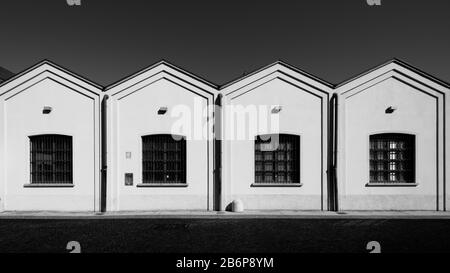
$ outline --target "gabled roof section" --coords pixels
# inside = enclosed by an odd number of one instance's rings
[[[97,89],[100,91],[104,89],[103,88],[102,86],[75,73],[48,60],[42,60],[36,64],[16,74],[16,75],[1,83],[0,84],[0,88],[19,79],[36,70],[45,66],[49,66],[59,71],[67,74],[79,80],[84,83]]]
[[[272,81],[273,80],[280,80],[288,83],[302,89],[310,94],[318,97],[327,96],[333,92],[334,85],[305,71],[281,61],[278,61],[269,65],[259,69],[249,74],[235,80],[221,87],[221,92],[231,100],[256,89],[257,87]]]
[[[205,79],[186,70],[167,61],[163,59],[136,72],[128,76],[127,76],[120,80],[111,84],[105,88],[105,91],[109,90],[118,86],[139,76],[147,72],[159,67],[163,70],[167,70],[166,68],[172,69],[178,72],[203,84],[207,85],[207,86],[216,90],[220,87],[219,86]]]
[[[432,82],[447,88],[450,88],[450,83],[449,83],[434,76],[408,63],[402,60],[395,58],[393,58],[381,64],[356,75],[336,85],[335,88],[339,88],[346,85],[351,83],[361,78],[370,74],[386,68],[386,67],[391,66],[405,69],[411,72],[415,73]]]
[[[437,85],[450,89],[450,83],[440,79],[400,59],[394,58],[356,75],[338,84],[333,84],[299,68],[280,60],[230,81],[222,85],[218,85],[173,64],[165,60],[161,60],[134,73],[106,87],[104,87],[94,82],[48,60],[44,60],[16,74],[0,67],[0,88],[31,72],[44,65],[47,65],[65,73],[101,91],[106,91],[121,85],[154,69],[159,69],[165,71],[171,70],[181,74],[188,78],[192,79],[211,90],[222,90],[234,85],[238,85],[244,81],[259,74],[264,75],[264,72],[276,69],[281,70],[294,72],[300,75],[318,83],[330,89],[339,89],[343,86],[357,82],[361,78],[385,69],[398,70],[402,69],[413,73]]]
[[[281,60],[280,60],[268,65],[255,70],[255,71],[249,73],[231,81],[222,85],[219,89],[224,89],[239,82],[244,80],[257,74],[270,69],[274,67],[275,66],[280,66],[288,69],[300,74],[304,76],[320,83],[330,88],[332,88],[335,86],[333,84],[318,77],[303,70],[299,68],[289,64]]]

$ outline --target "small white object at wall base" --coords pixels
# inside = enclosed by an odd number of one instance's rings
[[[243,212],[244,210],[244,206],[242,201],[238,199],[237,200],[233,200],[231,207],[233,213],[234,212]]]

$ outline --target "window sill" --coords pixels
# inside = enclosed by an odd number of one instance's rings
[[[186,183],[172,183],[174,184],[166,183],[143,183],[135,185],[138,187],[154,187],[152,188],[159,187],[165,187],[169,188],[176,187],[188,187],[188,184]]]
[[[370,183],[370,182],[366,184],[366,187],[416,187],[420,184],[416,183]]]
[[[300,187],[304,185],[301,183],[253,183],[252,182],[251,187]]]
[[[24,184],[24,187],[27,188],[70,188],[74,187],[74,184]]]

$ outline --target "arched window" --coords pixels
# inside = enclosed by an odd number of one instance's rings
[[[45,135],[30,136],[30,169],[31,171],[30,176],[31,184],[73,184],[72,151],[72,137],[70,136],[49,134]]]
[[[186,183],[186,141],[184,137],[180,136],[175,136],[168,134],[160,134],[156,135],[142,136],[143,168],[143,184],[177,184]]]
[[[386,134],[378,134],[370,136],[370,183],[415,183],[415,136],[408,134],[397,134],[390,133]]]
[[[255,142],[255,185],[272,184],[300,184],[300,136],[296,135],[280,134],[274,134],[270,135],[260,135],[256,137]]]

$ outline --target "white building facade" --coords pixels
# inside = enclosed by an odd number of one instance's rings
[[[222,129],[223,135],[223,154],[222,184],[225,206],[234,200],[241,200],[246,208],[252,210],[270,209],[317,210],[327,209],[327,169],[328,104],[332,90],[330,85],[306,73],[281,62],[269,66],[227,85],[222,89],[223,99]],[[271,143],[265,144],[264,137],[272,137]],[[254,130],[246,131],[254,125]],[[244,124],[239,122],[245,120]]]
[[[100,184],[99,168],[100,158],[100,111],[101,87],[49,62],[44,61],[3,83],[0,88],[0,208],[4,210],[32,211],[36,210],[93,211],[99,210]]]
[[[213,198],[213,164],[214,152],[212,123],[213,119],[213,111],[212,107],[216,93],[214,86],[192,75],[165,62],[161,62],[131,76],[107,89],[108,101],[108,206],[110,210],[212,210]]]
[[[445,164],[448,153],[446,145],[448,123],[448,101],[448,85],[402,62],[394,60],[337,87],[339,116],[338,121],[339,130],[338,137],[338,187],[340,208],[344,210],[444,210],[446,194],[445,171],[449,168]]]
[[[107,87],[100,86],[48,61],[44,61],[0,83],[0,211],[83,211],[228,210],[233,202],[238,200],[248,210],[447,210],[450,193],[447,176],[450,166],[448,93],[450,85],[399,60],[393,60],[340,84],[334,85],[283,62],[277,62],[222,86],[218,86],[167,62],[161,61]]]

